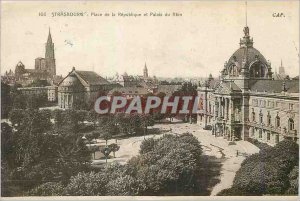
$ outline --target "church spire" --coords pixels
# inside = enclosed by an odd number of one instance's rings
[[[49,26],[49,31],[48,35],[47,44],[52,44],[52,39],[50,29],[50,28]]]
[[[55,62],[54,47],[54,42],[53,44],[50,30],[50,26],[49,29],[47,43],[45,45],[45,54],[46,66],[47,70],[50,74],[51,75],[56,75],[56,66]]]
[[[143,71],[143,75],[146,79],[148,76],[148,71],[147,66],[145,61],[145,65]]]

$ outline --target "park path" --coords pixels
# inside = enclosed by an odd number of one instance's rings
[[[166,133],[178,134],[179,135],[188,132],[192,133],[200,142],[203,148],[203,151],[205,155],[214,157],[220,159],[221,167],[219,179],[219,183],[212,187],[211,192],[211,196],[215,195],[224,189],[231,187],[236,173],[244,159],[249,155],[259,152],[259,148],[248,142],[244,141],[236,141],[233,145],[229,145],[229,142],[225,139],[221,137],[216,137],[211,134],[211,131],[203,130],[200,126],[196,124],[182,123],[176,124],[157,124],[152,128],[158,128],[162,130],[166,131]],[[144,136],[141,136],[118,140],[118,145],[120,145],[120,150],[116,154],[116,159],[108,159],[108,162],[116,161],[122,164],[126,163],[131,157],[138,155],[139,150],[141,142],[144,140]],[[93,164],[100,164],[105,162],[105,160],[94,160]],[[162,136],[162,134],[158,135],[149,135],[145,138],[149,138],[153,137],[158,138]],[[114,140],[110,140],[108,144],[116,142]],[[104,144],[104,141],[99,141],[99,144]]]

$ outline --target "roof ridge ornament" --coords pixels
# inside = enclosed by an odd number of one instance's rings
[[[242,39],[240,39],[240,47],[253,47],[253,38],[250,38],[250,33],[249,28],[247,22],[247,1],[245,1],[245,17],[246,23],[244,29],[243,28],[244,35]]]

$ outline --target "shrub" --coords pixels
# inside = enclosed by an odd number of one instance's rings
[[[62,195],[64,190],[64,186],[59,182],[60,183],[52,182],[47,182],[33,189],[28,192],[28,195],[33,196],[58,196]]]
[[[238,170],[234,179],[232,190],[228,190],[221,193],[224,194],[245,193],[245,195],[281,195],[285,194],[285,192],[289,193],[296,192],[294,187],[297,181],[296,177],[297,173],[293,172],[298,163],[299,159],[298,151],[299,147],[294,141],[284,140],[274,147],[267,148],[261,151],[257,154],[252,155],[247,158],[242,164],[240,169]],[[286,188],[291,187],[291,190]]]

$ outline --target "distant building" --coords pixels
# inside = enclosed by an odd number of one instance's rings
[[[94,72],[92,71],[78,71],[73,67],[72,71],[58,84],[58,104],[59,108],[66,109],[70,109],[79,106],[80,108],[80,104],[89,104],[94,102],[98,98],[99,94],[103,92],[108,91],[114,87],[111,83]]]
[[[157,81],[156,77],[149,77],[148,73],[148,69],[146,63],[143,69],[143,75],[136,75],[138,76],[129,75],[125,72],[123,75],[119,75],[118,73],[109,81],[112,83],[118,84],[124,87],[134,87],[134,86],[147,88],[151,88],[158,84],[158,79]]]
[[[3,76],[1,76],[1,81],[6,84],[10,85],[14,85],[15,83],[15,75],[13,71],[11,70],[10,69],[8,73],[7,70]]]
[[[285,69],[282,63],[282,59],[281,62],[281,64],[279,68],[279,70],[278,74],[275,67],[275,72],[273,76],[273,79],[276,80],[283,80],[287,78],[287,74],[285,73]]]
[[[28,84],[34,80],[39,79],[51,80],[56,74],[56,68],[54,52],[54,44],[52,41],[52,37],[49,28],[49,32],[47,42],[45,46],[45,58],[43,58],[39,57],[35,59],[35,68],[33,69],[26,69],[24,64],[20,61],[18,63],[15,68],[15,77],[16,81],[22,84]]]
[[[46,95],[46,96],[48,95],[48,91],[47,87],[20,87],[22,88],[17,88],[17,92],[18,90],[21,94],[26,95]]]
[[[114,95],[116,93],[121,93],[123,97],[127,98],[128,99],[133,98],[137,96],[143,97],[144,96],[149,93],[151,93],[151,91],[146,89],[146,88],[134,86],[130,87],[118,87],[113,89],[108,92],[108,97],[110,97]]]
[[[215,80],[210,77],[202,86],[198,88],[199,104],[198,122],[206,129],[212,129],[212,134],[216,136],[221,136],[229,140],[244,140],[253,139],[270,144],[275,144],[284,139],[290,139],[298,142],[299,136],[299,79],[291,80],[274,80],[271,65],[259,51],[253,47],[253,40],[249,34],[249,29],[246,25],[244,29],[244,36],[240,41],[240,48],[236,51],[233,54],[225,64],[220,76],[221,80]],[[281,65],[279,76],[285,75],[283,66]]]
[[[121,93],[123,97],[127,98],[128,99],[138,96],[142,97],[150,93],[151,93],[154,95],[156,95],[160,93],[164,93],[166,96],[170,96],[177,90],[181,88],[181,85],[159,85],[152,88],[147,88],[139,86],[140,87],[135,86],[131,87],[117,87],[109,91],[108,96],[110,97],[114,95],[116,93]]]
[[[144,78],[148,78],[148,70],[146,64],[146,62],[143,70],[143,76]]]
[[[57,101],[58,93],[58,87],[54,85],[53,86],[49,86],[47,87],[48,101],[52,102],[56,102]]]

